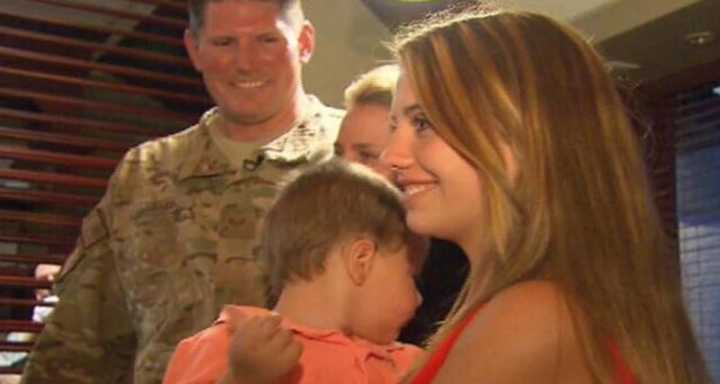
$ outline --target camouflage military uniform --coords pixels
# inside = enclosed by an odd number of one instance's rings
[[[130,150],[115,172],[104,198],[85,218],[76,249],[70,256],[56,285],[60,301],[38,340],[23,378],[25,384],[60,383],[160,383],[168,361],[178,341],[212,324],[224,304],[264,305],[264,287],[253,251],[260,219],[276,193],[278,182],[289,172],[331,156],[342,112],[324,106],[313,97],[312,106],[293,130],[252,152],[244,166],[234,165],[221,153],[212,139],[209,126],[217,115],[215,110],[208,111],[196,126],[174,135],[149,142]],[[260,153],[266,159],[258,166],[255,160]]]

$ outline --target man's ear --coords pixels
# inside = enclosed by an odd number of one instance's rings
[[[298,46],[299,58],[302,64],[307,64],[310,60],[314,51],[315,45],[315,28],[310,22],[306,20],[303,24],[302,28],[298,37]]]
[[[185,48],[192,63],[194,68],[199,71],[201,70],[201,64],[199,60],[198,47],[198,42],[196,38],[195,34],[186,28],[183,39]]]
[[[372,269],[377,253],[377,248],[376,243],[372,240],[365,237],[351,240],[344,249],[343,259],[345,264],[346,271],[353,283],[359,286],[363,285],[368,278]]]

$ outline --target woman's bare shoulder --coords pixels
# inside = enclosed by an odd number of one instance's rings
[[[438,383],[489,382],[496,383],[561,382],[575,369],[579,369],[580,375],[570,374],[582,384],[586,371],[582,357],[570,361],[565,357],[569,354],[578,356],[580,350],[566,298],[561,289],[552,282],[544,281],[530,281],[516,284],[498,293],[480,309],[479,313],[467,327],[450,354],[438,378]]]

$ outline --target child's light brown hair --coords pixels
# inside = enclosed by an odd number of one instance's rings
[[[267,270],[272,297],[277,297],[287,283],[299,279],[309,280],[323,271],[326,259],[334,247],[357,236],[369,236],[374,239],[378,248],[395,251],[407,246],[410,263],[419,271],[427,254],[428,242],[426,238],[413,234],[405,225],[405,210],[400,199],[400,192],[391,184],[368,168],[358,164],[352,164],[339,159],[333,159],[306,170],[284,187],[266,216],[262,228],[260,257]]]

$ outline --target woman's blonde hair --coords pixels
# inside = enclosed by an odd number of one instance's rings
[[[392,102],[399,74],[399,67],[394,64],[387,64],[372,69],[356,78],[344,91],[344,102],[345,106],[348,110],[358,105],[365,105],[370,104],[384,106],[389,108]]]
[[[420,103],[440,136],[478,170],[487,189],[492,247],[496,260],[486,282],[480,287],[480,275],[486,271],[472,270],[458,301],[437,335],[433,345],[469,313],[498,292],[518,282],[539,279],[552,280],[564,292],[592,374],[597,382],[612,382],[613,366],[607,343],[614,341],[640,382],[685,384],[710,382],[684,309],[677,271],[666,267],[671,251],[654,204],[638,139],[604,61],[586,40],[570,27],[535,13],[471,10],[424,21],[402,31],[395,40],[395,51]],[[520,167],[519,173],[510,180],[503,154],[509,148]]]

